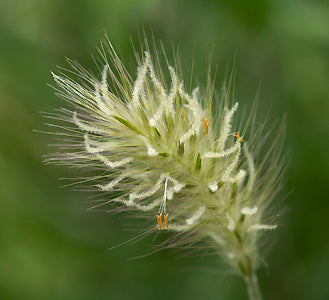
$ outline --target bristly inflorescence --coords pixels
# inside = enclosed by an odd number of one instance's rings
[[[65,128],[68,137],[67,152],[54,155],[50,160],[99,169],[100,173],[94,184],[99,191],[106,192],[106,199],[100,205],[115,203],[123,208],[136,210],[152,219],[154,231],[160,229],[187,234],[197,240],[207,240],[225,256],[232,266],[246,278],[250,278],[259,263],[259,239],[264,230],[274,230],[277,225],[272,223],[266,211],[269,202],[275,193],[280,171],[264,171],[264,162],[256,165],[254,155],[239,132],[246,132],[244,128],[237,128],[233,120],[238,108],[238,102],[229,105],[227,101],[221,103],[220,113],[214,113],[213,96],[200,93],[198,88],[189,92],[173,67],[168,66],[163,70],[154,61],[149,50],[144,53],[137,69],[137,75],[130,75],[109,43],[111,62],[105,61],[100,80],[72,61],[75,74],[80,78],[76,81],[67,76],[53,74],[60,96],[68,100],[73,109],[63,109],[59,119],[70,123]],[[168,73],[170,80],[164,80],[164,71]]]

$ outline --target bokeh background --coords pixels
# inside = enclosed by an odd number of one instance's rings
[[[145,0],[134,1],[114,0],[1,0],[0,5],[0,285],[0,299],[135,299],[246,299],[243,282],[222,268],[218,258],[178,256],[167,250],[138,260],[128,258],[147,253],[154,243],[152,238],[121,246],[112,250],[107,249],[135,236],[135,231],[127,230],[127,219],[122,216],[87,211],[90,194],[72,191],[70,187],[61,188],[67,181],[58,178],[82,176],[76,170],[58,166],[45,166],[41,157],[49,152],[50,136],[32,131],[47,129],[41,111],[51,111],[65,104],[46,83],[53,83],[50,73],[57,65],[66,66],[65,57],[75,58],[88,69],[97,70],[90,54],[97,54],[96,48],[106,32],[126,63],[133,62],[130,36],[136,41],[138,29],[143,27],[170,48],[172,42],[181,46],[183,63],[188,73],[195,44],[195,81],[205,79],[211,52],[213,65],[217,67],[218,88],[235,59],[236,68],[235,91],[237,99],[247,110],[259,89],[260,117],[270,109],[272,121],[279,120],[286,112],[288,116],[286,149],[289,153],[286,193],[292,192],[282,204],[285,209],[280,228],[273,236],[274,243],[267,257],[268,268],[259,270],[264,299],[329,299],[329,234],[328,230],[329,200],[329,157],[329,2],[317,0],[219,0],[215,1]]]

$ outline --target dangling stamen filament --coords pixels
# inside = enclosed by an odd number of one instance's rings
[[[159,210],[158,214],[161,216],[163,215],[161,214],[167,214],[166,210],[166,206],[167,192],[167,184],[168,178],[166,178],[165,183],[164,193],[163,198],[163,202],[162,202],[160,207]]]
[[[159,225],[159,229],[166,229],[168,228],[168,215],[166,211],[166,207],[167,191],[167,184],[168,178],[166,178],[165,185],[164,193],[163,198],[163,200],[160,206],[159,210],[158,215],[156,215],[157,220]],[[162,220],[161,218],[163,214],[164,216],[164,228],[163,227]]]

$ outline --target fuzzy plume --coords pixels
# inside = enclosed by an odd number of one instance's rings
[[[51,156],[50,161],[66,163],[101,170],[93,185],[100,191],[107,193],[104,202],[96,205],[121,205],[122,209],[137,210],[152,220],[151,230],[165,229],[178,233],[167,241],[168,245],[179,246],[200,240],[207,248],[212,247],[227,260],[230,265],[248,281],[252,280],[260,261],[258,248],[263,232],[275,229],[277,225],[267,212],[268,206],[278,189],[281,173],[274,145],[268,153],[267,158],[271,164],[255,158],[266,135],[262,127],[255,130],[248,146],[238,130],[246,134],[246,128],[236,128],[234,117],[238,109],[238,103],[231,104],[227,101],[222,101],[217,114],[212,113],[214,107],[212,92],[202,94],[197,89],[189,95],[174,66],[168,66],[163,70],[153,63],[160,60],[154,58],[149,50],[143,53],[143,57],[138,59],[137,74],[129,74],[109,42],[107,46],[112,62],[111,66],[106,60],[99,80],[76,63],[70,61],[77,76],[85,82],[82,84],[64,75],[53,75],[60,96],[71,104],[71,109],[62,109],[62,113],[55,118],[68,122],[69,126],[62,127],[68,137],[67,152]],[[168,81],[163,79],[164,70],[170,76]]]

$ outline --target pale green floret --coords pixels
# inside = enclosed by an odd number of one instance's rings
[[[157,207],[157,206],[161,204],[162,198],[161,198],[154,200],[154,201],[147,205],[141,205],[137,203],[135,203],[133,204],[135,208],[145,212],[152,210]],[[127,202],[126,205],[128,206],[131,204]],[[123,201],[122,203],[124,203]]]
[[[249,179],[247,187],[248,192],[251,193],[253,192],[256,178],[256,174],[254,161],[249,151],[248,150],[247,143],[245,143],[244,146],[244,152],[247,159],[249,172]]]
[[[152,146],[148,140],[147,142],[147,139],[143,136],[140,137],[144,140],[144,142],[147,148],[147,153],[150,157],[155,156],[157,156],[159,154]]]
[[[177,93],[177,77],[172,75],[172,85],[171,91],[169,95],[167,95],[164,89],[155,77],[154,72],[152,67],[150,65],[150,72],[152,80],[155,86],[159,89],[161,101],[158,109],[154,115],[152,117],[149,122],[150,126],[155,127],[156,127],[157,123],[162,116],[164,111],[165,111],[167,117],[170,113],[174,115],[175,112],[173,108],[173,101]],[[169,67],[171,74],[174,72],[173,71],[171,67]]]
[[[88,134],[85,134],[84,137],[86,151],[89,153],[96,153],[108,151],[115,149],[115,148],[119,146],[116,143],[112,142],[100,142],[92,140],[90,140]]]
[[[144,64],[143,66],[138,68],[138,75],[134,85],[133,93],[132,98],[132,103],[135,107],[139,107],[141,105],[140,102],[140,94],[144,87],[145,79],[147,71],[149,65],[150,59],[149,55],[146,55],[145,59]]]
[[[228,182],[234,183],[241,184],[243,179],[246,175],[247,174],[245,170],[240,170],[235,177],[229,178],[228,177]]]
[[[100,110],[105,113],[109,115],[112,115],[113,113],[113,109],[110,109],[110,107],[104,100],[104,90],[101,92],[103,93],[101,96],[100,91],[101,87],[100,85],[96,83],[95,88],[95,99],[98,105]]]
[[[109,191],[113,189],[116,185],[120,183],[120,181],[121,181],[129,176],[129,173],[122,173],[122,174],[115,178],[115,179],[104,185],[95,185],[98,187],[103,191]]]
[[[172,84],[171,88],[170,93],[168,96],[168,109],[169,113],[175,113],[173,106],[175,98],[177,94],[178,90],[178,80],[175,72],[173,68],[169,66],[168,68],[170,72]]]
[[[226,214],[228,222],[227,229],[231,232],[233,232],[235,229],[235,221],[230,217],[229,213]]]
[[[103,96],[103,100],[107,102],[110,106],[112,104],[108,101],[107,100],[106,94],[109,92],[108,89],[107,79],[107,75],[109,71],[108,65],[106,64],[103,69],[102,76],[101,87]]]
[[[100,128],[98,128],[94,126],[92,126],[80,121],[80,120],[77,116],[77,112],[74,112],[73,117],[73,122],[81,129],[90,133],[97,133],[104,134],[108,133],[104,130]]]
[[[249,232],[261,230],[273,230],[277,228],[277,225],[272,225],[260,224],[257,224],[250,226],[248,229]]]
[[[151,80],[157,90],[159,99],[160,99],[160,104],[157,114],[156,112],[157,119],[156,117],[155,121],[159,119],[162,115],[164,110],[167,117],[172,111],[170,111],[168,103],[168,96],[163,86],[157,78],[155,74],[154,69],[151,62],[150,62],[148,68],[149,66],[149,71]],[[146,52],[145,55],[148,56],[150,55]]]
[[[218,142],[218,146],[217,148],[219,152],[223,151],[226,145],[226,142],[230,133],[231,127],[231,121],[234,114],[237,109],[238,105],[237,101],[235,104],[230,110],[226,108],[227,112],[225,115],[223,124],[222,128]]]
[[[202,206],[189,218],[184,222],[187,224],[179,225],[173,225],[168,228],[169,230],[181,232],[184,231],[186,231],[192,228],[193,225],[201,218],[205,211],[205,207]]]
[[[226,169],[223,176],[223,180],[225,181],[229,181],[232,179],[228,176],[230,176],[233,171],[234,171],[238,164],[240,158],[241,150],[241,144],[239,143],[237,150],[234,155],[231,163]]]
[[[183,83],[181,83],[179,87],[179,93],[181,97],[187,100],[188,104],[184,106],[191,110],[193,114],[193,121],[190,128],[180,139],[180,143],[183,143],[187,141],[190,137],[199,133],[202,125],[203,111],[199,103],[197,98],[198,88],[195,89],[193,93],[193,98],[192,98],[186,93],[185,92],[183,88]]]
[[[242,208],[241,213],[245,215],[253,215],[257,213],[258,209],[256,206],[252,208],[248,207],[246,207]]]
[[[83,70],[83,74],[91,86],[89,89],[64,77],[53,74],[55,80],[63,91],[62,95],[75,105],[69,120],[74,126],[74,138],[81,145],[80,152],[71,154],[72,158],[108,171],[106,175],[107,181],[96,185],[99,190],[106,192],[116,191],[112,200],[103,203],[114,202],[146,214],[154,211],[154,230],[157,226],[155,216],[158,207],[160,216],[168,214],[168,230],[184,233],[192,229],[195,239],[208,239],[229,258],[229,263],[247,277],[254,271],[258,263],[258,242],[261,230],[273,230],[277,226],[262,224],[265,207],[262,206],[262,200],[254,199],[257,176],[254,160],[242,138],[231,129],[233,116],[239,106],[236,102],[231,108],[225,107],[219,121],[208,124],[212,117],[211,105],[203,106],[207,101],[212,102],[211,96],[200,101],[199,89],[194,89],[191,95],[186,92],[173,67],[168,66],[170,77],[170,89],[157,75],[163,73],[153,67],[150,54],[146,52],[143,62],[137,69],[137,75],[134,83],[114,52],[115,71],[105,64],[100,82]],[[117,87],[112,90],[107,83],[109,73]],[[187,238],[186,243],[191,242],[191,238]],[[114,71],[119,72],[116,77]]]
[[[218,182],[214,182],[214,183],[208,185],[209,189],[213,192],[214,192],[218,190]]]
[[[160,188],[165,179],[172,179],[171,177],[166,174],[161,174],[160,178],[158,180],[155,184],[149,191],[145,191],[140,193],[131,193],[129,196],[129,200],[132,204],[134,201],[135,200],[140,200],[155,194]]]
[[[233,147],[230,148],[221,152],[208,152],[203,156],[206,158],[224,158],[231,155],[236,152],[239,151],[240,147],[241,147],[240,142],[241,141],[237,140]]]
[[[95,159],[97,159],[102,162],[108,167],[112,169],[113,168],[115,168],[120,167],[133,161],[133,159],[132,157],[128,157],[118,161],[111,161],[104,156],[100,154],[96,154],[94,158]]]

